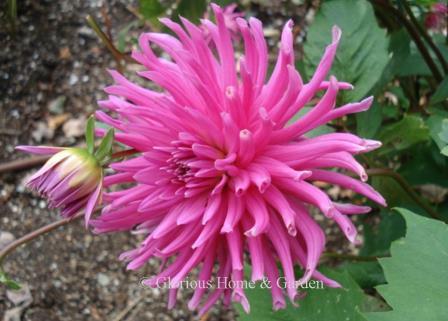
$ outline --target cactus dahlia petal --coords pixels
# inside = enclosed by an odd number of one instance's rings
[[[223,19],[226,27],[229,31],[232,38],[238,40],[240,35],[239,28],[237,23],[236,19],[244,16],[244,14],[240,12],[236,12],[237,6],[234,2],[222,8]],[[206,25],[202,26],[201,24],[203,35],[207,40],[207,41],[211,41],[211,36],[209,30]],[[204,15],[204,19],[207,20],[209,19],[209,15],[207,11]]]
[[[35,173],[27,182],[27,186],[36,191],[48,199],[50,208],[60,208],[62,217],[72,217],[80,211],[85,209],[85,219],[87,224],[93,211],[98,203],[100,202],[103,176],[102,169],[94,157],[84,150],[77,148],[64,148],[40,146],[17,146],[16,148],[23,151],[39,154],[53,155],[40,170]]]
[[[105,195],[106,207],[100,217],[92,223],[98,233],[135,229],[147,235],[139,248],[123,254],[122,258],[129,261],[128,269],[139,269],[151,258],[160,258],[164,264],[161,273],[145,282],[151,287],[170,278],[170,307],[175,303],[178,284],[195,268],[199,269],[198,281],[205,281],[218,277],[227,277],[237,283],[243,279],[244,252],[251,264],[251,280],[272,279],[273,307],[277,309],[285,307],[284,290],[277,287],[275,280],[279,274],[276,263],[280,264],[288,284],[295,283],[294,264],[300,265],[305,272],[298,282],[305,283],[312,277],[334,287],[339,285],[319,273],[316,268],[325,243],[324,233],[309,212],[309,206],[316,207],[329,219],[334,220],[351,242],[355,242],[356,230],[348,215],[369,212],[369,207],[334,203],[327,194],[312,182],[319,181],[351,189],[384,206],[385,200],[366,183],[366,172],[352,155],[367,152],[380,146],[379,142],[363,139],[349,133],[333,133],[311,138],[304,136],[307,132],[338,117],[368,109],[373,98],[335,108],[338,90],[350,89],[351,85],[337,81],[333,76],[326,81],[342,32],[334,26],[332,40],[310,82],[304,83],[294,67],[292,21],[287,22],[282,33],[278,58],[271,75],[267,80],[268,55],[261,22],[254,18],[236,20],[244,46],[244,55],[236,61],[230,33],[225,23],[222,8],[212,5],[217,24],[207,20],[201,21],[213,38],[209,47],[201,28],[182,18],[183,27],[167,18],[161,20],[177,37],[161,33],[145,33],[139,37],[140,50],[133,53],[134,59],[145,67],[140,76],[158,85],[163,90],[153,91],[133,83],[114,70],[110,72],[116,84],[105,89],[110,98],[99,103],[105,111],[98,111],[96,115],[99,120],[117,129],[116,140],[141,152],[139,157],[111,164],[116,173],[103,179],[105,186],[126,183],[135,183],[131,187]],[[201,307],[201,313],[206,311],[221,297],[224,303],[238,300],[248,312],[249,305],[242,287],[224,288],[211,289],[197,288],[189,304],[190,309]],[[307,104],[314,104],[313,108],[293,124],[287,122]],[[359,174],[360,180],[328,169],[337,167]],[[285,291],[293,303],[298,297],[297,288],[289,285]],[[171,58],[156,56],[151,45],[160,47]],[[325,91],[315,104],[311,101],[319,91]]]

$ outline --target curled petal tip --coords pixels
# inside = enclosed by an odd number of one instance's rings
[[[221,234],[231,233],[233,230],[231,226],[224,225],[220,231]]]
[[[333,218],[337,212],[338,212],[336,208],[332,206],[333,207],[329,207],[324,211],[324,215],[328,218]]]
[[[295,224],[290,224],[287,226],[288,234],[294,237],[297,235],[297,230],[295,226],[293,225]]]
[[[187,306],[190,311],[194,311],[197,307],[197,304],[196,303],[192,303],[192,301],[190,300],[187,305]]]
[[[117,71],[118,70],[107,68],[109,69],[106,69],[107,72],[113,77],[114,77],[120,73]]]
[[[306,179],[312,176],[312,171],[298,171],[296,176],[294,177],[294,181],[301,181]]]
[[[290,298],[291,303],[296,307],[300,306],[299,305],[297,302],[302,299],[306,296],[306,292],[295,292]]]
[[[214,3],[211,3],[210,5],[214,14],[217,19],[220,15],[222,17],[224,14],[222,8],[218,5]]]
[[[332,39],[333,43],[338,42],[339,42],[342,35],[342,30],[338,27],[340,26],[334,25],[332,28]]]
[[[247,23],[246,19],[245,19],[241,17],[237,17],[235,20],[235,21],[240,28],[242,28],[247,27]]]
[[[369,103],[373,102],[374,98],[374,96],[370,96],[366,98],[362,101],[365,102],[369,102]]]
[[[336,76],[332,75],[330,75],[330,85],[335,86],[339,85],[338,84]]]
[[[363,145],[365,149],[365,151],[371,151],[379,148],[382,146],[382,142],[381,141],[365,139],[363,141]]]
[[[368,176],[364,170],[360,175],[360,178],[362,182],[366,182],[368,180]]]
[[[85,227],[85,229],[88,229],[90,224],[90,220],[88,218],[87,220],[87,216],[84,223]]]
[[[315,269],[314,268],[312,269],[308,267],[305,271],[302,277],[297,281],[297,285],[300,286],[308,282],[312,276],[312,272],[313,273]]]
[[[243,233],[248,237],[255,237],[257,236],[257,232],[255,227],[254,227],[249,230]]]
[[[370,96],[366,98],[359,103],[365,106],[365,109],[362,110],[366,110],[369,109],[373,102],[374,98],[373,96]]]
[[[166,17],[161,17],[157,19],[162,23],[165,24],[172,22],[172,20]]]
[[[260,193],[263,194],[264,194],[267,189],[270,185],[271,182],[267,180],[265,181],[263,181],[259,187],[259,189],[258,187]]]
[[[240,131],[240,138],[243,139],[250,139],[250,138],[252,135],[251,131],[247,129],[244,129]]]
[[[286,303],[283,301],[279,300],[275,300],[275,302],[273,304],[273,310],[276,311],[283,309],[286,307]]]
[[[239,302],[243,308],[243,310],[246,312],[244,313],[250,314],[250,305],[246,297],[236,294],[234,297],[234,301],[237,302]]]
[[[234,86],[227,86],[225,90],[225,94],[227,98],[232,99],[235,97],[236,89]]]
[[[356,229],[351,227],[352,226],[347,226],[349,227],[346,227],[344,232],[345,232],[347,239],[352,243],[356,244],[356,241],[357,233]]]
[[[199,20],[203,26],[208,27],[207,24],[209,22],[211,22],[207,19],[199,19]],[[181,20],[184,21],[188,21],[188,20],[182,17]]]

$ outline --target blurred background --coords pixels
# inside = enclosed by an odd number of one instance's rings
[[[241,1],[215,1],[224,6],[236,3],[232,11],[258,17],[264,23],[264,32],[270,47],[270,60],[275,61],[281,28],[288,19],[293,18],[297,67],[305,80],[311,75],[330,39],[332,25],[337,24],[343,29],[343,37],[332,72],[339,80],[354,83],[356,90],[341,95],[340,104],[360,100],[369,95],[375,95],[375,103],[368,112],[351,116],[319,128],[318,132],[351,131],[363,137],[381,140],[385,147],[360,159],[369,169],[372,184],[386,197],[390,206],[405,207],[419,214],[445,221],[448,217],[448,108],[448,52],[446,26],[447,17],[446,4],[428,0],[402,1],[374,0],[292,1]],[[105,69],[118,69],[132,78],[138,67],[128,58],[141,32],[164,30],[156,18],[168,15],[176,20],[179,14],[197,22],[207,14],[209,0],[140,1],[96,0],[77,1],[67,0],[3,0],[0,8],[0,247],[37,228],[58,219],[58,213],[47,209],[46,202],[25,188],[24,181],[42,160],[29,161],[26,156],[13,150],[17,144],[72,146],[82,143],[86,118],[96,110],[96,101],[105,97],[102,89],[112,82]],[[23,286],[18,293],[0,286],[0,316],[6,321],[37,320],[198,320],[196,314],[188,310],[186,303],[190,293],[184,290],[174,310],[166,309],[166,293],[162,290],[139,287],[139,278],[153,274],[159,267],[150,264],[140,271],[129,272],[117,258],[120,253],[135,246],[139,240],[136,236],[121,234],[95,236],[86,231],[82,222],[74,222],[38,239],[10,255],[2,267]],[[365,265],[343,260],[343,255],[381,256],[388,253],[391,242],[404,234],[404,221],[386,209],[375,209],[371,215],[355,219],[365,242],[357,247],[349,245],[331,223],[324,223],[328,237],[326,263],[350,271],[365,292],[385,280],[375,261]],[[217,306],[201,320],[235,320],[239,312]],[[334,199],[354,198],[351,192],[333,188],[328,191]]]

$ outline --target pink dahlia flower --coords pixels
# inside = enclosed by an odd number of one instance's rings
[[[77,148],[64,148],[40,146],[17,146],[16,148],[20,150],[36,154],[53,155],[40,170],[35,173],[27,182],[27,186],[36,191],[43,196],[48,199],[50,208],[60,208],[62,216],[67,218],[73,216],[83,209],[85,210],[85,219],[87,224],[93,211],[98,203],[100,202],[103,176],[102,169],[95,158],[85,150]]]
[[[440,30],[446,26],[447,15],[448,13],[448,8],[447,4],[443,3],[439,2],[441,3],[436,3],[432,5],[430,11],[426,16],[425,21],[425,25],[428,29],[439,30]]]
[[[333,133],[311,138],[304,136],[307,132],[336,118],[368,109],[373,98],[335,108],[338,90],[350,89],[351,85],[338,81],[332,76],[326,81],[341,35],[340,29],[334,26],[332,40],[310,81],[304,84],[294,65],[292,22],[287,22],[282,32],[279,55],[272,73],[268,78],[268,53],[261,22],[254,18],[236,20],[244,46],[244,55],[236,61],[230,33],[220,6],[212,5],[217,24],[203,20],[212,37],[212,44],[208,45],[201,28],[182,18],[183,27],[167,18],[161,20],[177,37],[160,33],[147,33],[140,36],[139,42],[141,50],[133,53],[133,58],[147,69],[137,74],[158,85],[162,91],[154,91],[131,82],[116,71],[110,72],[116,84],[105,89],[110,98],[98,103],[106,112],[98,111],[96,116],[101,121],[117,129],[116,140],[139,151],[141,155],[132,159],[111,164],[116,173],[104,179],[105,186],[133,182],[133,186],[105,195],[106,207],[100,217],[92,223],[97,232],[132,230],[148,235],[139,248],[122,254],[121,258],[129,261],[128,269],[139,269],[151,258],[158,258],[163,262],[161,272],[145,282],[149,287],[170,280],[169,307],[174,305],[179,284],[195,267],[199,269],[198,282],[220,277],[241,284],[245,259],[251,262],[251,280],[272,280],[273,305],[276,310],[285,307],[284,290],[276,286],[279,262],[289,285],[295,283],[294,264],[302,266],[305,274],[297,281],[304,284],[311,278],[322,280],[327,286],[336,287],[337,283],[320,274],[316,268],[325,245],[325,235],[310,213],[310,206],[319,209],[327,218],[335,221],[350,241],[355,243],[356,229],[348,215],[369,212],[369,207],[333,202],[327,194],[312,182],[320,181],[350,189],[384,206],[384,198],[366,183],[367,177],[363,168],[352,156],[379,148],[380,142],[360,138],[349,133]],[[241,303],[245,310],[249,312],[249,303],[242,287],[231,288],[221,287],[212,289],[196,288],[188,307],[205,312],[221,297],[226,305],[233,300]],[[298,120],[290,125],[290,119],[307,104],[315,106]],[[286,292],[292,302],[299,298],[296,286],[288,286]],[[150,45],[157,45],[169,55],[170,59],[156,56]],[[331,169],[341,168],[359,175],[361,181]],[[325,91],[321,97],[312,100],[320,91]]]

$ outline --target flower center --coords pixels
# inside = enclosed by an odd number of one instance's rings
[[[171,170],[171,173],[175,176],[178,181],[185,182],[191,177],[193,176],[191,168],[183,161],[181,160],[174,159],[170,161],[169,162],[169,166]]]

